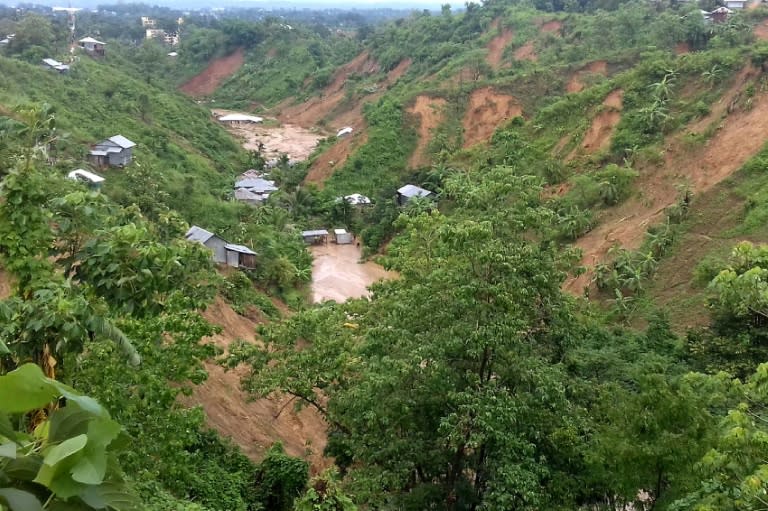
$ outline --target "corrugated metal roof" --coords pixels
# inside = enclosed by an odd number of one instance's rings
[[[104,150],[99,150],[95,149],[90,151],[90,155],[97,156],[106,156],[108,153],[108,151]]]
[[[226,243],[224,249],[234,251],[240,253],[251,255],[257,255],[257,253],[247,247],[242,245],[232,244]]]
[[[215,235],[215,234],[202,228],[198,226],[193,225],[187,232],[185,235],[186,240],[202,243],[204,244],[206,242]]]
[[[328,231],[324,229],[319,229],[321,230],[312,230],[302,231],[302,236],[305,237],[316,236],[329,235]]]
[[[267,180],[260,178],[250,178],[237,181],[235,184],[235,188],[244,188],[254,193],[261,193],[277,191],[278,190],[273,181]]]
[[[407,184],[396,191],[401,195],[408,197],[425,197],[432,194],[432,192],[412,184]]]
[[[338,197],[337,200],[339,203],[342,199],[352,205],[360,205],[371,204],[371,199],[359,193],[349,195],[342,197]]]
[[[121,135],[116,135],[107,139],[121,148],[126,149],[134,147],[136,144],[125,137]]]
[[[230,122],[234,121],[236,122],[240,121],[258,123],[264,122],[262,117],[243,114],[235,114],[230,114],[218,117],[218,120],[224,122]]]
[[[106,43],[97,40],[91,37],[86,37],[79,40],[80,43],[89,43],[105,45]]]
[[[54,59],[50,58],[45,58],[41,60],[47,65],[54,68],[62,65],[62,63]]]
[[[83,169],[77,169],[68,173],[67,177],[74,180],[84,179],[93,183],[97,183],[104,182],[105,178],[96,174]]]
[[[249,200],[260,201],[264,200],[264,198],[249,191],[246,189],[240,188],[235,190],[234,194],[235,200]]]
[[[347,233],[346,229],[338,228],[340,229],[334,229],[334,234],[337,235],[342,235]]]

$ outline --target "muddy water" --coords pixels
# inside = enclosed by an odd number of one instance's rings
[[[263,155],[267,160],[278,157],[283,154],[287,154],[290,159],[301,161],[307,159],[318,143],[325,135],[319,132],[288,124],[277,126],[266,126],[262,124],[245,124],[238,126],[225,126],[225,128],[241,140],[243,147],[248,150],[256,150],[263,144]],[[233,113],[243,113],[228,110],[216,109],[212,113],[217,116]]]
[[[318,303],[328,300],[332,300],[340,303],[350,298],[356,298],[370,295],[366,287],[378,280],[395,277],[396,273],[387,271],[379,265],[369,261],[362,264],[358,262],[361,255],[360,248],[353,244],[347,245],[340,245],[330,242],[326,245],[318,245],[310,247],[313,256],[312,281],[313,302]]]

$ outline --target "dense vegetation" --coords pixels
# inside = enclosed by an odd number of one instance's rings
[[[84,16],[85,27],[102,32],[116,48],[98,62],[82,56],[65,76],[31,65],[43,56],[62,56],[67,31],[62,19],[4,12],[4,23],[18,35],[0,59],[0,259],[9,290],[0,303],[0,507],[12,509],[301,510],[407,509],[486,510],[586,509],[763,510],[768,480],[765,458],[768,247],[740,240],[765,240],[766,151],[756,154],[735,177],[734,193],[744,205],[720,249],[697,265],[698,299],[709,303],[694,329],[685,330],[653,300],[654,279],[696,221],[697,197],[684,187],[636,251],[616,247],[595,270],[592,300],[563,292],[564,283],[585,271],[570,244],[593,228],[605,211],[637,196],[636,181],[663,158],[664,141],[709,112],[747,62],[753,67],[728,110],[748,111],[764,88],[765,46],[752,44],[751,23],[766,17],[761,8],[717,24],[706,24],[694,5],[588,0],[572,2],[488,2],[455,14],[449,7],[372,27],[354,19],[355,33],[336,33],[328,23],[288,25],[284,19],[190,16],[177,64],[152,43],[128,46],[141,32],[97,14]],[[231,201],[232,180],[241,171],[264,162],[260,154],[243,152],[203,109],[171,89],[212,58],[243,47],[248,62],[213,96],[234,106],[300,101],[325,89],[338,66],[366,49],[379,66],[368,74],[349,78],[343,86],[346,106],[362,102],[367,138],[320,190],[301,184],[307,169],[284,161],[271,172],[282,188],[265,206],[253,208]],[[244,315],[254,306],[272,321],[261,327],[261,344],[235,343],[222,363],[249,368],[243,386],[254,398],[282,392],[325,417],[333,468],[310,479],[308,465],[275,444],[257,464],[205,426],[204,412],[179,400],[207,377],[202,363],[221,353],[201,340],[217,331],[200,314],[218,294]],[[401,277],[374,285],[371,299],[308,306],[304,299],[311,263],[297,230],[321,221],[341,222],[360,234],[370,252],[389,243],[381,261]],[[524,116],[502,122],[485,144],[466,148],[462,117],[474,91],[484,86],[519,97]],[[101,194],[62,176],[83,163],[89,145],[118,132],[137,142],[136,161],[124,170],[108,171]],[[256,270],[221,276],[202,247],[182,241],[187,226],[195,223],[258,251]],[[429,148],[432,167],[407,168],[417,137],[407,110],[418,94],[441,98],[447,105]],[[622,115],[609,145],[588,155],[564,161],[616,90],[622,90]],[[514,32],[506,55],[530,42],[539,59],[493,68],[484,61],[484,45],[506,28]],[[401,209],[390,198],[406,180],[434,189],[440,202],[416,201]],[[565,95],[566,78],[594,60],[605,60],[607,72],[590,77],[583,91]],[[356,191],[372,196],[377,205],[360,211],[335,198]],[[404,59],[414,60],[406,74],[383,90],[376,86]],[[294,310],[284,319],[268,296],[281,296]],[[175,11],[147,10],[172,29]],[[135,15],[135,7],[113,6],[118,20]],[[684,139],[698,148],[712,133],[706,131]],[[546,20],[559,22],[558,36],[539,29]],[[672,51],[680,44],[700,51],[681,57]],[[467,69],[472,79],[444,82]]]

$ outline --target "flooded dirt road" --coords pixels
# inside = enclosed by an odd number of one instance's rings
[[[263,155],[267,160],[277,158],[283,154],[287,154],[290,159],[301,161],[307,159],[314,149],[319,141],[326,136],[318,131],[306,129],[299,126],[288,124],[277,126],[270,126],[268,122],[267,125],[261,124],[248,124],[225,126],[227,130],[241,140],[242,146],[248,150],[257,150],[260,144],[263,144]],[[217,117],[223,115],[242,112],[217,109],[212,112]]]
[[[341,303],[350,298],[357,298],[370,295],[366,287],[375,282],[382,279],[393,278],[398,275],[394,272],[389,272],[379,265],[370,261],[360,264],[360,249],[353,244],[345,245],[338,245],[330,241],[327,245],[318,245],[310,247],[313,256],[312,281],[313,303],[331,300]]]

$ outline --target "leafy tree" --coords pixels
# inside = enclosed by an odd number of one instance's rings
[[[33,13],[25,15],[19,22],[15,29],[15,36],[9,44],[10,50],[17,54],[25,54],[29,55],[31,61],[32,51],[35,48],[39,48],[43,53],[50,52],[54,37],[53,28],[49,18]]]

